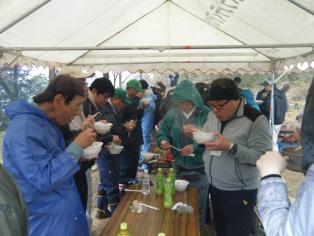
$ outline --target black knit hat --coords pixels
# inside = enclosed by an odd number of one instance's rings
[[[219,78],[221,79],[214,80],[211,85],[209,96],[209,100],[236,100],[240,99],[240,93],[239,89],[236,84],[232,79],[226,78]]]
[[[148,90],[149,84],[146,82],[148,81],[146,81],[142,79],[142,80],[139,81],[141,85],[142,89],[146,90],[147,88]]]

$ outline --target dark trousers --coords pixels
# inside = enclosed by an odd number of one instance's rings
[[[80,196],[81,201],[85,211],[86,211],[87,207],[88,195],[88,186],[86,174],[86,171],[94,165],[95,161],[96,160],[91,160],[87,161],[84,161],[80,163],[80,170],[74,175],[74,179]]]
[[[76,184],[80,197],[84,209],[86,212],[87,207],[88,191],[88,186],[87,179],[85,171],[85,170],[80,169],[74,176],[74,177]]]
[[[211,185],[209,187],[209,193],[210,191],[214,217],[214,222],[217,234],[217,236],[249,236],[254,223],[254,208],[256,201],[257,189],[251,190],[227,191],[222,190],[218,189]]]
[[[97,199],[97,208],[104,210],[108,207],[107,204],[111,205],[111,209],[115,209],[116,205],[120,202],[119,193],[119,161],[120,155],[113,155],[107,152],[103,155],[100,155],[97,161],[99,171],[100,179],[100,183],[98,187],[98,191],[99,195]]]
[[[205,172],[204,167],[202,167],[195,169],[187,169],[181,166],[173,164],[176,172],[176,179],[184,179],[189,181],[189,186],[194,187],[196,187],[198,191],[198,201],[200,225],[201,228],[205,227],[206,219],[206,207],[208,196],[208,181]]]
[[[137,178],[136,177],[139,163],[140,151],[140,146],[134,146],[136,147],[129,148],[124,150],[120,157],[120,176],[119,183],[122,184],[127,185],[129,181],[129,180]]]

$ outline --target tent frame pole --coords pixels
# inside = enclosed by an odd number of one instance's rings
[[[270,114],[270,123],[271,127],[272,143],[272,148],[274,152],[275,139],[274,135],[275,131],[274,116],[274,96],[275,78],[275,63],[273,62],[271,62],[271,79],[270,83],[271,87],[271,97]]]
[[[0,47],[0,52],[19,51],[72,51],[89,50],[93,50],[97,51],[101,50],[105,51],[110,50],[157,50],[161,52],[165,50],[177,50],[181,49],[185,50],[198,49],[243,49],[266,48],[314,48],[314,43],[304,43],[302,44],[268,44],[234,45],[210,45],[188,46],[190,45],[184,46],[142,46],[108,47],[90,47],[86,46],[86,47],[82,46],[78,47]]]
[[[301,9],[314,16],[314,11],[313,11],[310,9],[306,7],[298,2],[294,0],[288,0],[288,1]]]
[[[4,32],[12,27],[16,24],[18,23],[36,11],[51,1],[53,0],[47,0],[41,3],[36,6],[19,17],[7,25],[1,28],[0,30],[0,34]]]
[[[281,79],[282,79],[285,74],[292,69],[292,68],[283,72],[278,78],[275,78],[275,61],[272,61],[271,64],[271,80],[267,82],[269,82],[271,86],[271,98],[270,115],[270,121],[272,138],[273,146],[274,148],[275,142],[274,134],[276,134],[275,129],[274,117],[275,113],[274,102],[274,92],[276,83]]]
[[[165,0],[164,2],[160,4],[156,7],[150,10],[150,11],[139,17],[123,28],[119,30],[96,45],[96,47],[97,47],[105,43],[114,37],[130,27],[148,15],[152,13],[158,9],[165,4],[168,0]],[[76,61],[83,57],[91,51],[89,50],[85,52],[71,61],[68,65],[72,65]]]
[[[224,34],[225,34],[237,41],[245,45],[246,45],[246,43],[238,38],[226,32],[218,27],[215,26],[211,24],[202,18],[191,12],[185,8],[181,6],[174,2],[172,2],[170,3],[177,7],[181,9],[192,16],[203,22],[221,32]],[[262,55],[270,60],[271,60],[271,58],[262,52],[261,52],[257,50],[253,49],[254,50],[258,53]]]

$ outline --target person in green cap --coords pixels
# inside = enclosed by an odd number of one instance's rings
[[[140,103],[140,99],[144,97],[144,92],[139,81],[135,79],[133,79],[127,82],[126,88],[128,97],[131,101],[131,104],[126,105],[122,115],[122,121],[127,124],[131,123],[131,124],[135,125],[134,129],[130,130],[128,134],[128,141],[125,145],[124,151],[125,149],[124,155],[121,155],[120,160],[120,174],[119,187],[122,195],[125,188],[129,183],[137,183],[136,176],[139,162],[140,152],[140,147],[143,143],[143,139],[141,125],[141,120],[143,116],[143,112],[145,108],[144,104]]]
[[[119,193],[119,162],[120,154],[111,154],[108,150],[104,150],[104,155],[100,155],[97,161],[99,172],[99,176],[100,182],[98,187],[97,208],[96,216],[99,220],[107,217],[109,211],[111,215],[116,208],[120,200]],[[127,127],[123,126],[119,112],[127,105],[132,103],[127,96],[127,91],[120,88],[116,88],[113,97],[108,99],[108,100],[104,107],[100,109],[101,114],[103,119],[113,124],[111,130],[111,134],[118,135],[122,142],[121,146],[127,141],[128,137],[128,131]]]
[[[188,126],[191,125],[201,128],[205,122],[210,109],[204,105],[201,97],[194,84],[188,80],[183,80],[177,85],[172,94],[172,98],[176,105],[170,109],[165,116],[158,133],[157,138],[157,144],[164,150],[171,151],[175,159],[174,166],[177,179],[184,179],[188,180],[190,185],[198,188],[198,198],[200,217],[200,225],[202,229],[205,225],[206,205],[207,201],[208,185],[204,168],[204,163],[202,157],[204,147],[198,145],[187,132]],[[171,149],[170,145],[175,146],[182,151]]]

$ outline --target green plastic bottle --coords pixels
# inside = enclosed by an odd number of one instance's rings
[[[172,193],[174,196],[175,192],[175,180],[176,178],[175,173],[173,168],[171,168],[169,169],[168,178],[170,178],[170,180],[172,187]]]
[[[164,178],[163,173],[161,168],[158,168],[156,175],[156,195],[163,195],[164,191]]]
[[[118,236],[131,236],[129,232],[128,233],[127,223],[124,222],[120,224],[120,229],[117,235]]]
[[[164,207],[167,208],[171,208],[173,204],[172,192],[172,188],[171,179],[169,178],[167,178],[165,187],[164,202]]]

